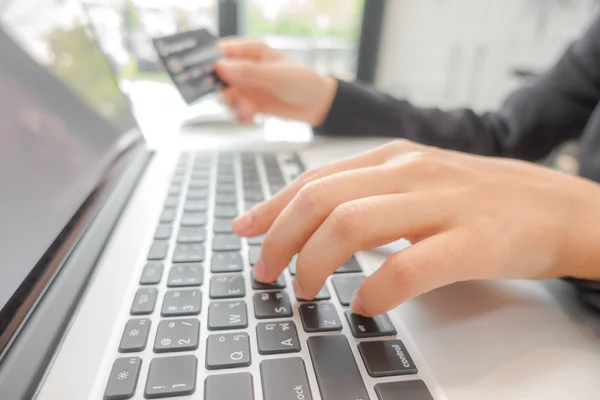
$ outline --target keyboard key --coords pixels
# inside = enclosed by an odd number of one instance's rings
[[[217,184],[223,184],[234,183],[236,178],[232,175],[226,173],[228,172],[221,168],[219,176],[218,174],[217,177]],[[231,172],[233,172],[232,169]]]
[[[286,287],[286,283],[285,278],[283,274],[280,275],[275,282],[269,283],[263,283],[255,280],[254,278],[254,274],[252,272],[252,288],[255,290],[269,290],[282,289]]]
[[[298,255],[294,255],[288,265],[288,269],[291,275],[295,275],[296,273],[296,264]]]
[[[157,297],[158,291],[156,288],[141,288],[137,290],[130,312],[131,315],[144,315],[151,314],[154,309]]]
[[[260,254],[261,247],[259,246],[250,246],[249,249],[249,261],[250,265],[254,266],[259,258]]]
[[[262,235],[253,237],[247,239],[248,243],[248,245],[253,246],[261,246],[263,242],[265,235]]]
[[[345,313],[350,328],[354,337],[359,338],[387,336],[393,336],[397,333],[392,323],[387,314],[382,314],[371,318],[356,314],[349,310],[348,309]]]
[[[147,259],[150,260],[164,260],[166,257],[168,250],[168,242],[164,241],[154,241],[152,245],[151,246]]]
[[[189,188],[194,189],[204,189],[208,188],[210,184],[208,179],[192,179],[189,184]]]
[[[189,189],[185,197],[189,200],[199,200],[206,199],[209,197],[209,193],[208,189]]]
[[[263,292],[261,293],[254,293],[253,300],[255,313],[255,317],[259,319],[278,318],[292,317],[292,309],[290,300],[286,292]]]
[[[244,200],[246,201],[259,202],[264,201],[264,196],[261,190],[248,190],[250,191],[245,191],[244,196]]]
[[[215,219],[213,227],[213,232],[216,233],[232,233],[232,219]]]
[[[252,375],[247,372],[244,373],[239,373],[212,375],[207,377],[205,381],[205,385],[204,400],[255,400]]]
[[[215,273],[228,272],[239,272],[243,270],[243,262],[241,254],[238,252],[220,252],[212,254],[211,268],[211,272]]]
[[[202,293],[198,288],[193,290],[175,290],[165,292],[161,313],[162,317],[198,315],[200,313],[202,300]]]
[[[179,320],[164,320],[159,323],[154,346],[154,352],[158,353],[194,350],[198,348],[200,326],[200,322],[196,319],[181,319]]]
[[[205,255],[205,250],[203,244],[177,244],[174,251],[172,261],[174,263],[196,262],[200,262],[204,261]]]
[[[171,224],[159,224],[155,232],[154,239],[157,240],[166,240],[170,238],[172,232],[172,228]]]
[[[142,358],[137,357],[116,358],[111,371],[107,386],[105,390],[104,399],[108,400],[127,399],[133,397],[137,384],[142,362]]]
[[[305,332],[320,332],[341,330],[342,328],[341,322],[333,304],[328,302],[323,303],[303,304],[299,305],[299,311]]]
[[[245,201],[244,206],[245,211],[247,211],[253,208],[257,205],[261,203],[258,202],[246,202]]]
[[[227,301],[225,302],[213,302],[209,305],[208,324],[208,330],[214,330],[241,329],[248,327],[247,307],[244,301]]]
[[[274,183],[269,185],[269,188],[271,195],[275,195],[276,194],[286,187],[286,185],[282,180],[281,182],[276,184]]]
[[[208,204],[207,200],[188,200],[184,205],[184,211],[187,212],[203,212],[207,210],[208,208]]]
[[[243,332],[231,333],[210,335],[207,340],[206,357],[206,368],[210,370],[229,368],[245,367],[251,365],[250,344],[248,333]]]
[[[240,274],[234,274],[232,275],[219,275],[211,277],[209,297],[212,299],[231,298],[245,297],[245,285],[243,276]]]
[[[168,196],[165,202],[164,208],[169,208],[169,209],[177,207],[179,203],[179,198],[175,196]]]
[[[145,397],[150,399],[190,395],[195,392],[196,375],[197,371],[197,358],[193,355],[184,355],[180,356],[155,358],[151,361],[145,389]]]
[[[168,193],[169,196],[179,196],[181,192],[182,188],[180,184],[174,184],[169,188]]]
[[[237,206],[227,205],[216,205],[214,214],[216,218],[233,218],[237,216],[238,214],[237,210]]]
[[[326,335],[324,336],[312,336],[308,338],[308,345],[318,385],[323,399],[331,400],[366,399],[370,398],[366,390],[361,376],[347,339],[344,335]]]
[[[164,209],[160,216],[160,222],[163,223],[171,223],[175,220],[176,216],[176,210],[174,209]]]
[[[206,231],[204,227],[200,226],[196,227],[188,226],[182,226],[178,232],[177,241],[179,243],[203,243],[206,239]]]
[[[216,252],[221,251],[237,251],[241,250],[241,241],[240,237],[234,234],[215,234],[213,238],[212,245],[212,250]]]
[[[237,196],[234,194],[224,193],[220,193],[222,194],[217,194],[215,199],[215,203],[219,205],[235,205],[237,202]]]
[[[258,350],[260,354],[265,355],[298,352],[301,350],[296,327],[293,321],[282,321],[280,322],[266,322],[257,324],[256,329],[257,334]]]
[[[182,216],[181,222],[181,226],[202,226],[206,225],[207,221],[207,217],[205,213],[197,212],[184,212]]]
[[[405,399],[416,400],[434,400],[434,399],[423,380],[413,380],[411,381],[402,381],[379,383],[375,385],[375,391],[379,400],[401,400]]]
[[[291,358],[268,359],[261,362],[260,365],[261,378],[264,400],[311,400],[313,399],[309,385],[304,362],[301,357],[293,357]],[[354,399],[354,397],[349,397],[346,399]],[[364,400],[369,399],[365,396]],[[322,398],[329,400],[329,398]]]
[[[163,269],[163,263],[151,262],[145,265],[142,275],[139,281],[140,285],[151,285],[158,284],[161,280]]]
[[[346,273],[363,272],[355,257],[353,256],[345,263],[339,268],[335,271],[336,275],[338,273]]]
[[[331,281],[333,285],[338,297],[341,304],[345,306],[349,306],[353,293],[357,290],[364,279],[364,275],[356,275],[348,276],[343,275],[339,276],[332,276]]]
[[[134,319],[129,320],[125,327],[120,343],[118,351],[122,353],[133,352],[139,352],[145,349],[148,338],[151,325],[151,320],[146,318]]]
[[[299,301],[312,301],[329,300],[330,298],[330,293],[327,287],[327,285],[324,285],[314,299],[303,299],[301,298],[296,295],[296,299]]]
[[[201,263],[190,263],[192,264],[176,265],[172,266],[169,275],[167,285],[169,287],[198,286],[202,285],[204,273],[203,266]]]
[[[371,341],[359,343],[358,348],[370,376],[375,377],[380,377],[400,375],[415,374],[418,372],[416,367],[404,345],[401,340],[384,340],[382,341]]]
[[[217,190],[217,195],[226,194],[235,194],[236,192],[236,186],[233,184],[228,184],[222,183],[217,185],[216,192]]]

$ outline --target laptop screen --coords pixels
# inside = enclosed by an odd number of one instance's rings
[[[10,299],[100,180],[115,153],[115,145],[136,126],[126,100],[120,91],[109,66],[95,42],[93,34],[88,28],[87,19],[79,0],[0,0],[0,310],[6,311]],[[0,318],[0,335],[2,332],[2,318]]]

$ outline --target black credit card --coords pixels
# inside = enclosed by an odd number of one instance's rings
[[[160,59],[171,79],[185,101],[190,104],[206,95],[226,86],[218,77],[215,71],[215,63],[222,55],[217,45],[217,38],[205,29],[183,32],[168,36],[153,39],[153,43]]]

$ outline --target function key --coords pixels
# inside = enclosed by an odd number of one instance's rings
[[[341,304],[345,306],[349,306],[354,292],[357,290],[364,279],[364,275],[353,275],[349,276],[343,275],[338,276],[332,276],[331,281]]]
[[[176,216],[176,210],[174,209],[164,209],[161,214],[160,217],[160,222],[163,223],[171,223],[175,220]]]
[[[182,290],[166,291],[164,298],[161,313],[162,317],[180,316],[197,315],[200,313],[202,300],[202,293],[198,288],[193,290]]]
[[[258,350],[260,354],[265,355],[287,353],[298,352],[301,350],[296,327],[293,321],[282,321],[280,322],[266,322],[257,324],[256,329],[257,334]]]
[[[204,400],[254,400],[253,380],[251,374],[247,372],[243,373],[221,374],[208,376],[205,380],[205,385]]]
[[[155,232],[154,239],[157,240],[166,240],[170,238],[172,233],[172,225],[170,224],[159,224]]]
[[[299,305],[299,311],[305,332],[320,332],[341,330],[342,328],[341,322],[333,304],[328,302],[323,303],[303,304]]]
[[[350,328],[354,337],[359,338],[387,336],[393,336],[397,333],[392,323],[387,314],[382,314],[371,318],[356,314],[349,310],[348,309],[345,313]]]
[[[192,264],[176,265],[172,266],[168,278],[167,286],[172,287],[195,286],[200,286],[203,282],[204,271],[202,263],[190,263]]]
[[[240,274],[234,274],[232,275],[218,275],[211,277],[209,297],[212,299],[245,297],[245,284],[243,276]]]
[[[426,385],[422,380],[412,380],[410,381],[402,381],[379,383],[375,385],[375,391],[379,400],[396,400],[400,399],[423,400],[434,400],[434,399]]]
[[[194,350],[198,348],[200,326],[200,322],[196,319],[181,319],[179,320],[162,320],[159,324],[154,345],[154,352],[158,353]]]
[[[213,232],[216,233],[232,233],[232,222],[233,220],[229,218],[225,219],[215,219],[213,226]]]
[[[163,269],[163,264],[156,262],[150,262],[145,265],[143,272],[139,281],[140,285],[151,285],[158,284],[161,280]]]
[[[209,336],[207,340],[206,357],[206,368],[210,370],[229,368],[245,367],[251,365],[250,344],[248,333],[243,332],[238,333],[218,334]]]
[[[207,221],[207,217],[205,213],[197,212],[184,212],[181,219],[181,226],[202,226],[206,225]]]
[[[286,287],[286,283],[284,275],[282,273],[277,279],[277,280],[271,283],[265,283],[257,281],[254,277],[254,273],[252,273],[252,288],[255,290],[271,290],[282,289]]]
[[[304,361],[299,357],[272,359],[265,360],[260,363],[260,370],[264,400],[294,400],[298,399],[309,400],[313,399],[309,385]],[[344,399],[353,399],[359,397],[344,397]],[[334,396],[330,399],[337,399],[338,397]],[[369,397],[364,397],[365,400]]]
[[[208,330],[216,330],[239,329],[247,328],[248,324],[247,310],[246,303],[242,301],[226,301],[222,302],[213,302],[209,305],[208,324]]]
[[[203,243],[206,239],[206,231],[204,227],[200,226],[196,227],[188,226],[182,226],[179,231],[177,237],[177,243]]]
[[[292,317],[292,309],[290,300],[286,292],[263,292],[261,293],[254,293],[253,300],[255,313],[255,317],[259,319],[279,318]]]
[[[205,250],[203,244],[177,244],[174,251],[172,259],[173,263],[200,262],[204,261],[205,255]]]
[[[228,272],[239,272],[243,270],[243,261],[240,252],[217,252],[212,255],[211,268],[211,272],[215,273]]]
[[[382,341],[368,341],[359,343],[358,348],[370,376],[375,377],[381,377],[401,375],[414,374],[418,372],[416,367],[404,345],[401,340],[384,340]]]
[[[339,268],[335,271],[336,275],[338,273],[347,273],[362,272],[362,269],[359,264],[355,257],[353,256]]]
[[[241,250],[241,241],[240,237],[234,234],[215,234],[213,238],[212,245],[212,250],[216,252],[223,251],[237,251]]]
[[[125,327],[120,343],[118,351],[122,353],[143,351],[145,349],[148,338],[151,325],[151,319],[141,318],[143,319],[133,319],[129,320]]]
[[[107,386],[105,390],[104,399],[108,400],[127,399],[133,397],[137,384],[142,362],[142,358],[137,357],[116,358],[111,371]]]
[[[149,260],[164,260],[167,254],[169,245],[167,241],[154,241],[151,246],[147,258]]]
[[[150,314],[153,312],[157,297],[158,292],[156,288],[141,288],[137,290],[130,312],[131,315],[145,315]]]
[[[149,399],[190,395],[195,392],[195,388],[197,369],[197,358],[193,355],[184,355],[180,356],[155,358],[151,361],[145,389],[145,397]]]
[[[299,301],[312,301],[329,300],[330,298],[330,293],[328,289],[326,284],[325,284],[318,293],[315,297],[314,299],[305,299],[301,298],[296,295],[296,299]]]

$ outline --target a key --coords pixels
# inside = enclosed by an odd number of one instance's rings
[[[199,340],[200,322],[196,319],[179,319],[177,320],[164,320],[159,323],[154,344],[154,352],[158,353],[184,351],[197,349]]]
[[[229,368],[245,367],[251,365],[250,344],[248,333],[243,332],[237,333],[226,333],[211,335],[208,337],[206,347],[206,368],[210,370]]]
[[[171,224],[159,224],[155,232],[154,239],[157,240],[166,240],[170,238],[172,232],[172,228]]]
[[[244,196],[244,200],[247,201],[259,202],[264,201],[264,196],[260,190],[251,190],[249,191],[245,191]]]
[[[286,287],[286,283],[285,278],[283,274],[280,274],[276,281],[275,281],[271,283],[264,283],[260,282],[255,279],[254,278],[254,273],[252,273],[252,288],[255,290],[269,290],[282,289]]]
[[[261,235],[259,236],[251,237],[247,239],[248,243],[248,245],[253,246],[261,246],[263,242],[265,235]]]
[[[215,206],[215,210],[214,212],[215,218],[232,218],[236,217],[238,213],[237,211],[237,207],[236,206],[228,205],[217,205]]]
[[[252,374],[245,372],[243,373],[221,374],[208,376],[205,380],[205,385],[204,400],[255,400],[254,394]]]
[[[260,250],[261,250],[260,246],[250,246],[249,249],[249,261],[250,265],[254,266],[256,263],[260,255]]]
[[[243,276],[240,274],[232,274],[230,275],[218,275],[211,277],[209,297],[212,299],[231,298],[245,297],[245,285]]]
[[[320,332],[341,330],[342,328],[341,322],[333,304],[328,302],[322,302],[324,303],[304,304],[299,305],[299,311],[305,332]]]
[[[220,252],[212,254],[211,268],[211,272],[215,273],[228,272],[238,272],[243,270],[243,262],[241,254],[238,252]]]
[[[146,315],[152,313],[154,309],[157,297],[158,292],[156,288],[141,288],[137,290],[130,312],[131,315]]]
[[[197,359],[195,355],[183,355],[179,356],[154,358],[150,364],[148,376],[145,389],[145,397],[150,399],[157,398],[181,396],[189,395],[195,392],[196,387]]]
[[[237,251],[241,250],[241,241],[240,237],[234,234],[215,234],[213,237],[212,246],[212,250],[216,252],[223,251]]]
[[[113,400],[128,399],[134,396],[141,367],[142,361],[141,357],[127,357],[116,359],[111,370],[107,386],[105,390],[104,399],[107,400]]]
[[[347,273],[362,272],[362,269],[358,263],[358,262],[354,256],[353,256],[345,263],[335,271],[336,274],[341,273]]]
[[[315,297],[314,299],[305,299],[301,298],[296,295],[296,299],[299,301],[312,301],[329,300],[330,298],[330,293],[328,289],[326,284],[325,284],[318,293]]]
[[[354,337],[359,338],[387,336],[395,336],[397,332],[387,314],[382,314],[371,318],[356,314],[349,310],[348,309],[345,313],[350,328]]]
[[[125,327],[119,346],[118,351],[122,353],[133,352],[139,352],[145,349],[151,325],[151,320],[144,318],[139,319],[133,319],[129,320]]]
[[[204,261],[205,255],[205,250],[203,244],[177,244],[174,251],[172,261],[174,263],[200,262]]]
[[[401,400],[405,399],[416,400],[434,400],[430,392],[425,383],[421,380],[412,380],[410,381],[402,381],[379,383],[375,385],[375,391],[379,400]]]
[[[160,219],[159,219],[161,223],[172,223],[174,220],[176,216],[176,210],[174,209],[164,209],[160,216]]]
[[[164,208],[168,208],[170,209],[175,208],[178,206],[179,202],[179,198],[175,196],[168,196],[165,202]]]
[[[208,324],[208,330],[214,330],[241,329],[249,327],[248,326],[247,308],[245,302],[241,301],[235,301],[213,302],[209,305]]]
[[[200,226],[198,227],[182,226],[179,231],[177,237],[177,243],[203,243],[206,239],[206,232],[205,228]]]
[[[292,357],[288,358],[268,359],[260,363],[261,380],[264,400],[311,400],[313,399],[309,385],[304,361],[299,357]],[[348,397],[347,400],[351,399],[355,399],[355,397]],[[367,396],[362,400],[368,400]],[[329,400],[329,398],[323,397],[325,399]]]
[[[380,377],[412,374],[416,374],[418,371],[404,344],[399,340],[382,340],[380,341],[369,341],[359,343],[358,348],[365,364],[368,374],[373,377]]]
[[[216,233],[220,234],[225,233],[232,233],[232,219],[228,218],[229,219],[215,219],[213,227],[213,232]]]
[[[205,200],[188,200],[184,205],[184,211],[187,212],[203,212],[207,210],[208,208],[208,202]]]
[[[145,266],[139,282],[141,286],[142,285],[151,285],[158,284],[161,280],[163,269],[163,264],[156,262],[148,262]]]
[[[198,289],[191,290],[177,290],[167,291],[165,294],[162,306],[161,315],[164,317],[197,315],[200,313],[202,300],[202,292]]]
[[[189,263],[191,264],[176,265],[172,266],[168,276],[167,286],[172,287],[194,286],[198,286],[202,285],[204,273],[203,266],[201,263]]]
[[[147,258],[149,260],[165,260],[168,250],[168,241],[154,241],[151,246]]]
[[[324,336],[312,336],[308,338],[308,345],[318,385],[323,399],[332,400],[364,399],[365,400],[370,398],[367,392],[347,339],[344,335],[326,335]]]
[[[181,226],[202,226],[206,225],[207,221],[207,217],[205,213],[199,212],[184,212],[181,219]]]
[[[279,322],[265,322],[257,324],[256,328],[258,348],[259,353],[265,355],[298,352],[301,350],[296,327],[293,321],[281,321]]]
[[[331,276],[331,282],[332,282],[340,303],[345,306],[349,306],[351,300],[354,292],[357,290],[364,279],[363,275],[342,275],[338,276]]]
[[[286,292],[263,292],[261,293],[254,293],[253,300],[255,313],[255,317],[259,319],[278,318],[292,317],[292,309],[290,300]]]
[[[222,193],[217,195],[215,199],[215,203],[219,205],[235,205],[237,202],[237,196],[234,194]]]
[[[208,189],[189,189],[185,197],[189,200],[199,200],[206,199],[209,197],[209,193]]]

